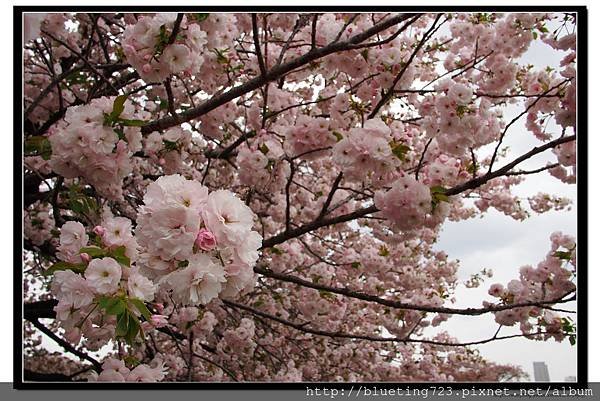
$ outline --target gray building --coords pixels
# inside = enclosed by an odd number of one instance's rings
[[[549,382],[550,380],[549,375],[548,368],[545,362],[533,362],[534,376],[534,381],[537,382]]]

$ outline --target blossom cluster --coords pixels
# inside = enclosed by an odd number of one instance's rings
[[[279,189],[284,186],[290,171],[290,164],[284,160],[285,154],[281,143],[270,136],[266,130],[260,130],[257,136],[248,141],[248,146],[241,145],[236,158],[236,162],[240,167],[238,178],[241,184],[262,189],[267,188]]]
[[[191,75],[197,73],[204,59],[203,55],[207,41],[207,34],[195,23],[189,23],[185,17],[181,22],[179,29],[172,39],[176,15],[172,14],[157,14],[153,17],[143,16],[133,25],[127,26],[123,34],[123,51],[129,63],[133,66],[143,79],[149,82],[159,82],[164,80],[171,74],[185,73]]]
[[[114,315],[121,315],[126,306],[116,307],[114,303],[133,306],[131,310],[134,315],[144,314],[146,328],[161,327],[168,323],[163,315],[150,315],[146,308],[134,302],[152,302],[160,290],[161,300],[167,292],[178,305],[205,305],[218,296],[233,297],[254,285],[254,273],[252,268],[257,259],[262,237],[252,229],[254,213],[229,191],[221,190],[210,192],[200,184],[179,175],[162,177],[148,186],[143,206],[140,210],[134,236],[131,221],[124,217],[114,217],[106,212],[101,225],[96,226],[89,236],[81,222],[69,221],[61,227],[57,256],[62,262],[53,267],[52,293],[59,302],[55,309],[69,341],[78,343],[82,335],[99,346],[119,331]],[[110,299],[114,301],[112,308],[120,311],[111,313]]]
[[[473,101],[473,89],[466,85],[449,79],[443,81],[436,86],[437,96],[429,96],[420,104],[420,111],[425,117],[422,125],[428,137],[434,138],[439,148],[448,154],[461,157],[471,148],[477,148],[492,142],[499,137],[502,128],[496,111],[492,108],[493,104],[487,99],[480,99],[477,103]]]
[[[169,129],[162,133],[154,132],[144,138],[144,151],[154,163],[162,167],[165,174],[173,174],[180,171],[183,167],[188,155],[187,150],[192,142],[192,136],[190,132],[181,128],[180,125]]]
[[[319,117],[315,118],[304,115],[299,115],[296,120],[295,124],[291,125],[285,132],[286,139],[285,143],[287,152],[292,156],[303,155],[307,158],[315,158],[315,151],[334,145],[336,142],[336,137],[333,132],[329,129],[329,121],[324,118]]]
[[[102,365],[102,370],[100,374],[93,373],[88,378],[89,381],[128,382],[157,382],[162,380],[165,376],[165,368],[164,363],[161,359],[156,359],[150,364],[139,364],[132,369],[127,368],[123,361],[115,358],[106,358]]]
[[[229,190],[210,191],[198,182],[187,179],[180,175],[161,176],[149,185],[137,218],[136,237],[140,247],[140,265],[145,273],[173,292],[173,299],[184,305],[205,304],[219,295],[230,297],[254,285],[254,274],[252,268],[257,259],[262,239],[261,235],[252,230],[254,213]]]
[[[543,213],[550,210],[562,210],[566,208],[570,208],[571,203],[573,202],[569,199],[564,197],[552,196],[540,192],[535,195],[528,198],[531,209],[538,213]]]
[[[536,301],[540,302],[560,299],[575,290],[574,280],[576,265],[576,245],[574,237],[555,231],[550,237],[551,243],[551,248],[545,259],[535,267],[527,265],[520,268],[520,277],[511,281],[505,286],[499,283],[491,285],[488,292],[492,296],[500,299],[506,304],[515,304]],[[552,337],[559,341],[566,337],[562,327],[561,317],[553,311],[535,306],[508,309],[495,312],[495,321],[502,325],[513,326],[518,322],[522,333],[536,333],[536,326],[545,327],[542,338]],[[490,306],[488,302],[484,300],[484,306]]]
[[[131,261],[135,256],[137,244],[131,230],[131,221],[122,217],[106,218],[103,225],[95,227],[93,235],[98,245],[89,245],[90,237],[81,223],[70,221],[61,226],[60,241],[57,255],[63,262],[53,266],[52,292],[58,301],[55,311],[62,326],[66,331],[66,338],[76,345],[83,335],[90,341],[95,341],[97,348],[114,336],[117,320],[112,316],[104,314],[99,307],[102,298],[126,296],[128,300],[153,301],[156,287],[153,282],[141,274],[135,266],[131,266]]]
[[[398,160],[393,154],[390,144],[392,141],[391,130],[384,122],[379,119],[371,119],[366,122],[362,128],[352,128],[346,136],[333,147],[333,157],[335,161],[341,168],[346,177],[351,180],[361,181],[370,176],[374,182],[394,173],[393,172],[398,165]]]
[[[376,193],[374,199],[376,207],[380,210],[384,217],[390,221],[392,225],[401,230],[410,230],[423,225],[427,214],[432,211],[432,200],[430,188],[408,175],[406,175],[397,179],[393,184],[390,190],[386,191],[381,190]]]
[[[102,97],[93,100],[88,104],[68,108],[63,121],[54,126],[49,138],[52,150],[50,165],[55,172],[66,178],[82,177],[96,189],[101,195],[114,200],[122,197],[122,180],[132,171],[131,156],[134,152],[141,150],[142,138],[139,127],[133,126],[115,127],[112,123],[107,122],[107,118],[113,111],[115,98]],[[131,101],[126,101],[123,110],[118,117],[126,121],[136,120],[139,115]]]

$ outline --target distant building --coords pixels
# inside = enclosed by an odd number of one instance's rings
[[[534,374],[534,381],[537,382],[549,382],[550,380],[549,375],[548,368],[545,362],[533,362]]]
[[[566,376],[564,380],[566,382],[576,382],[577,380],[576,376]]]

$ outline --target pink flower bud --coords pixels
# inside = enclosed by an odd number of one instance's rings
[[[202,228],[198,233],[197,237],[195,241],[195,245],[199,248],[205,251],[209,251],[213,249],[216,245],[216,239],[213,233],[204,228]]]
[[[148,73],[152,71],[152,67],[148,64],[144,64],[142,67],[142,71],[145,73]]]
[[[164,158],[160,158],[158,162],[161,166],[165,164],[166,162]]]
[[[85,253],[81,253],[80,256],[83,261],[87,263],[89,263],[91,260],[92,259],[89,254]]]
[[[99,225],[93,228],[93,232],[99,236],[101,236],[102,237],[106,231],[105,228]]]

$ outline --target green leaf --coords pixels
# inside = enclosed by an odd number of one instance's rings
[[[392,152],[396,157],[402,161],[406,161],[406,154],[410,151],[410,147],[402,143],[397,143],[392,141],[390,144],[392,151]]]
[[[112,130],[117,134],[117,137],[121,140],[126,140],[125,133],[124,135],[124,130],[120,127],[116,127]],[[111,124],[112,126],[112,121]]]
[[[368,62],[368,60],[369,50],[365,48],[365,49],[361,51],[361,55],[364,59],[364,60]]]
[[[336,298],[334,294],[328,291],[323,290],[319,290],[319,294],[322,298],[335,300]]]
[[[198,22],[201,22],[205,20],[209,17],[209,13],[193,13],[191,16],[192,19]]]
[[[229,63],[229,59],[224,55],[225,51],[226,50],[221,50],[214,48],[213,51],[217,56],[217,62],[220,64],[227,64]]]
[[[163,144],[166,150],[170,151],[173,150],[177,150],[178,148],[177,142],[175,142],[167,140],[163,140]]]
[[[138,366],[141,362],[136,358],[130,355],[123,357],[123,361],[129,366],[133,367]]]
[[[124,119],[120,118],[116,121],[124,126],[142,127],[143,126],[147,124],[144,120],[130,119]]]
[[[534,40],[537,40],[538,38],[538,33],[534,31],[532,33]]]
[[[449,198],[446,194],[447,189],[442,186],[435,186],[430,188],[431,195],[432,199],[432,203],[434,206],[438,204],[443,201],[444,202],[449,202]]]
[[[356,269],[360,268],[361,264],[360,262],[354,261],[356,262],[352,262],[351,265],[352,268]]]
[[[272,253],[278,255],[282,255],[283,253],[283,251],[276,247],[272,247],[271,250]]]
[[[167,42],[169,38],[169,36],[166,29],[166,25],[164,24],[162,24],[159,29],[159,40],[162,42]]]
[[[108,315],[114,315],[119,316],[127,311],[127,306],[122,297],[101,296],[97,300],[98,305],[100,308],[105,310]]]
[[[343,135],[337,131],[333,131],[333,134],[336,138],[337,142],[339,142],[343,139]]]
[[[149,321],[151,317],[151,313],[150,312],[142,300],[135,298],[130,298],[129,300],[144,317],[147,321]]]
[[[381,256],[385,257],[389,255],[390,253],[388,249],[385,245],[382,245],[379,250],[378,254]]]
[[[58,271],[71,270],[77,273],[80,273],[84,272],[87,266],[83,263],[75,264],[62,261],[56,263],[42,273],[45,276],[51,275]]]
[[[562,260],[570,260],[571,258],[571,252],[569,251],[555,251],[552,256],[556,257]]]
[[[127,308],[125,303],[122,299],[118,298],[112,298],[108,303],[107,307],[103,309],[107,310],[106,311],[106,314],[111,315],[116,315],[116,316],[120,315],[125,312]]]
[[[51,156],[52,152],[51,144],[47,137],[43,136],[33,136],[26,139],[24,146],[25,156],[41,156],[45,160],[49,160]]]
[[[110,116],[113,120],[115,120],[121,115],[124,110],[125,101],[127,100],[127,95],[120,95],[115,98],[116,99],[114,100],[112,113],[111,111]]]
[[[110,303],[111,303],[114,298],[113,298],[109,296],[103,295],[104,296],[100,296],[97,300],[98,306],[102,309],[106,309],[109,304]]]
[[[121,264],[125,266],[130,267],[131,262],[130,258],[126,256],[125,251],[126,253],[126,247],[124,246],[120,246],[110,252],[109,255],[111,257]]]
[[[259,149],[264,155],[268,154],[269,150],[268,146],[267,145],[263,143],[259,148]]]
[[[66,76],[65,81],[68,86],[85,83],[87,81],[87,77],[86,74],[81,71],[76,71]]]
[[[126,310],[125,312],[118,316],[116,329],[115,330],[115,335],[118,337],[124,337],[127,333],[129,329],[129,314]]]
[[[576,336],[572,335],[574,336],[569,336],[569,341],[572,346],[574,346],[576,343]]]
[[[467,172],[471,174],[475,174],[476,173],[478,168],[477,164],[473,164],[471,161],[466,168]]]
[[[79,214],[85,213],[85,205],[81,199],[70,199],[69,201],[69,205],[70,209],[77,213],[81,213]]]
[[[464,116],[466,113],[470,111],[469,107],[465,105],[458,105],[456,109],[457,115],[460,117]]]
[[[129,314],[128,313],[129,318],[128,327],[128,329],[125,335],[125,338],[128,344],[133,344],[136,337],[141,328],[138,320],[134,317]]]
[[[449,202],[449,198],[447,195],[440,193],[436,193],[434,197],[437,202],[438,203],[443,201],[444,202]]]
[[[160,102],[159,106],[159,110],[164,110],[168,109],[168,100],[166,99],[158,98],[158,99]]]
[[[106,251],[103,249],[95,246],[92,246],[88,247],[84,247],[80,249],[79,253],[87,253],[90,257],[94,258],[107,256],[106,255]]]

